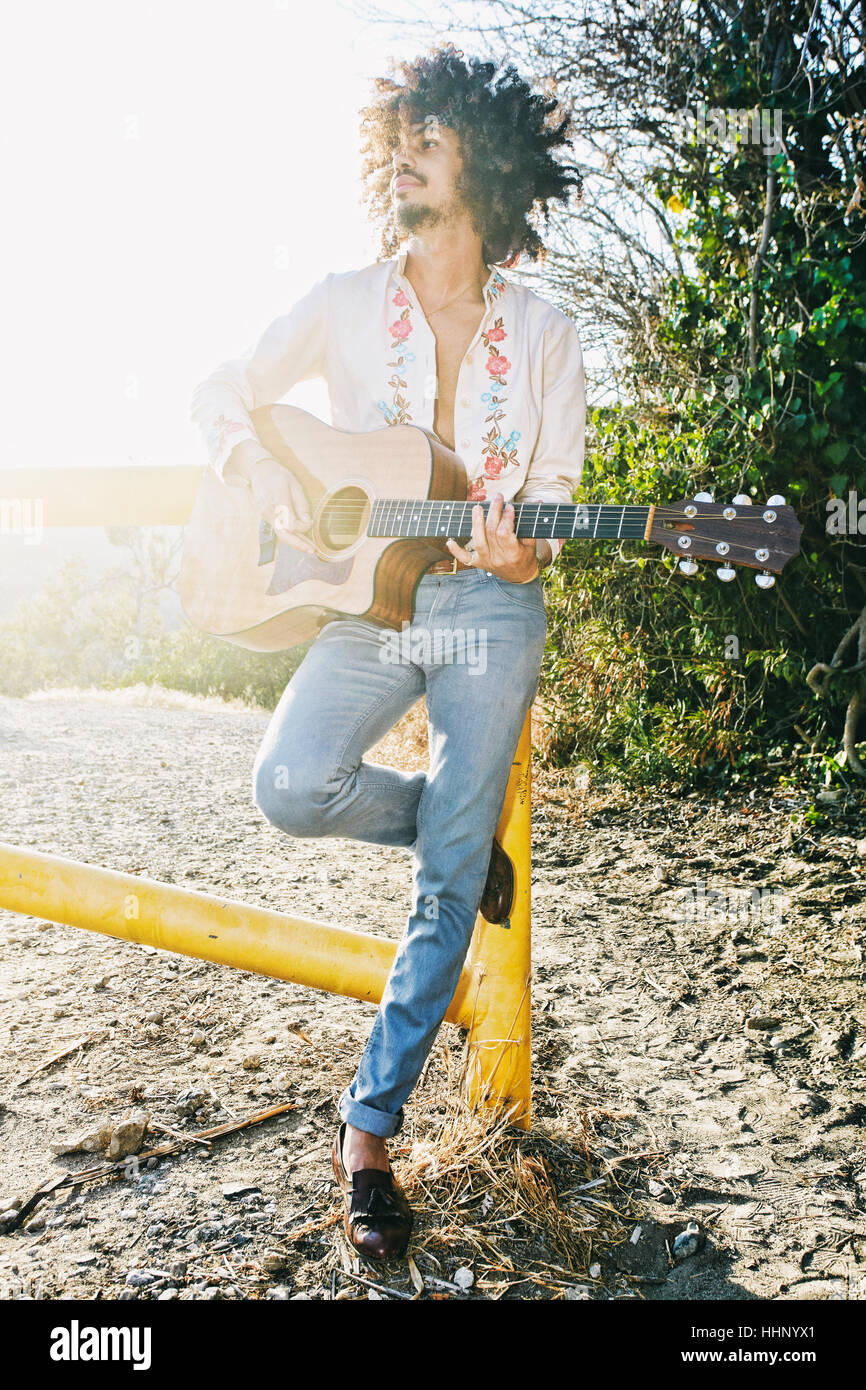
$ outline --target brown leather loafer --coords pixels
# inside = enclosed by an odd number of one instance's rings
[[[392,1173],[374,1169],[359,1169],[348,1175],[341,1158],[346,1123],[339,1126],[332,1148],[332,1162],[336,1179],[344,1198],[344,1228],[350,1244],[361,1253],[374,1260],[383,1261],[400,1257],[405,1253],[411,1234],[413,1217],[411,1209]]]
[[[504,922],[510,914],[514,893],[514,875],[512,862],[494,837],[486,883],[479,906],[480,913],[489,923],[496,924]]]

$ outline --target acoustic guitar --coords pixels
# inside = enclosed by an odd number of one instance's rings
[[[294,406],[275,405],[256,408],[250,416],[263,447],[294,473],[309,499],[315,556],[278,542],[271,527],[261,518],[249,488],[224,484],[210,467],[205,472],[186,532],[178,590],[185,613],[197,628],[254,651],[281,651],[312,638],[326,622],[338,617],[360,617],[384,627],[399,628],[411,618],[413,597],[420,578],[432,563],[450,555],[444,541],[471,537],[472,506],[480,504],[467,500],[467,472],[461,459],[423,428],[405,424],[358,434],[334,429]],[[517,536],[591,541],[633,539],[653,542],[675,554],[684,573],[695,574],[699,558],[717,562],[720,580],[733,580],[738,566],[756,570],[757,585],[767,589],[799,548],[800,524],[782,497],[773,496],[762,507],[741,494],[728,505],[716,504],[707,493],[664,505],[515,503],[515,527]]]

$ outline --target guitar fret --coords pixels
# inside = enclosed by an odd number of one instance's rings
[[[601,507],[597,505],[596,512],[596,517],[595,526],[593,532],[593,538],[594,540],[597,536],[598,527],[601,515]]]
[[[623,522],[625,518],[625,507],[620,508],[620,517],[619,524],[617,532],[617,539],[621,538],[621,534]]]

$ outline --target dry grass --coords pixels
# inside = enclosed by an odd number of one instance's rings
[[[588,1271],[600,1252],[626,1239],[631,1225],[626,1214],[632,1200],[606,1159],[594,1156],[596,1124],[604,1122],[608,1144],[616,1113],[584,1106],[576,1096],[569,1115],[559,1116],[553,1133],[537,1122],[528,1132],[510,1124],[510,1113],[503,1107],[472,1110],[465,1097],[451,1041],[447,1037],[438,1043],[433,1060],[420,1084],[424,1105],[415,1105],[394,1146],[398,1177],[421,1217],[414,1243],[415,1261],[459,1258],[461,1266],[473,1268],[476,1290],[494,1299],[519,1285],[535,1285],[540,1297],[560,1297],[578,1282],[594,1283]],[[452,1038],[461,1030],[447,1029]]]
[[[395,767],[404,771],[426,770],[428,764],[427,718],[425,701],[422,697],[373,749],[366,755],[370,761]]]
[[[650,1154],[609,1153],[624,1115],[582,1102],[578,1094],[553,1123],[536,1122],[529,1132],[515,1127],[504,1109],[471,1109],[464,1096],[461,1030],[446,1024],[426,1066],[401,1131],[389,1144],[395,1174],[413,1206],[415,1221],[409,1259],[382,1266],[358,1260],[342,1229],[343,1200],[338,1192],[321,1201],[317,1212],[289,1235],[288,1245],[316,1240],[333,1231],[332,1254],[296,1275],[297,1285],[313,1295],[347,1298],[366,1297],[364,1279],[382,1296],[406,1297],[558,1300],[568,1297],[610,1296],[612,1271],[596,1269],[615,1246],[626,1240],[640,1213],[630,1190]],[[467,1293],[453,1281],[456,1270],[471,1270],[474,1282]]]

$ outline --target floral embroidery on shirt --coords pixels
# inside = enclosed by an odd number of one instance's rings
[[[491,300],[494,300],[500,296],[506,287],[507,283],[497,270],[492,277],[488,289],[488,293]]]
[[[508,336],[503,326],[503,321],[500,316],[489,329],[482,333],[482,341],[490,354],[485,365],[491,379],[491,390],[482,394],[481,400],[490,408],[484,422],[492,425],[489,431],[483,438],[484,476],[489,479],[497,479],[504,470],[518,466],[516,445],[521,433],[513,430],[507,438],[502,431],[502,422],[505,416],[504,406],[508,398],[503,393],[507,387],[507,375],[513,365],[498,347]]]
[[[384,400],[377,401],[377,408],[382,411],[388,425],[409,423],[413,419],[409,409],[409,401],[403,393],[407,391],[408,385],[405,375],[406,364],[414,360],[414,354],[405,350],[405,345],[414,330],[410,315],[411,302],[402,290],[398,290],[391,301],[401,312],[399,316],[389,327],[392,340],[390,348],[398,354],[395,359],[386,364],[394,370],[386,385],[392,388],[393,393],[390,405]]]
[[[502,318],[497,318],[492,326],[482,335],[482,340],[489,353],[486,367],[491,376],[491,391],[483,393],[482,401],[492,408],[485,421],[493,426],[484,441],[485,472],[470,482],[467,492],[467,501],[478,502],[487,500],[486,478],[495,479],[505,466],[517,462],[514,446],[521,435],[515,430],[506,441],[499,432],[499,421],[505,416],[501,407],[505,402],[505,397],[498,394],[506,385],[506,375],[512,364],[494,345],[504,342],[508,332],[503,327]],[[494,303],[507,287],[507,281],[495,270],[487,287],[488,303]],[[511,452],[503,455],[503,447]]]
[[[226,420],[225,414],[219,414],[207,434],[208,447],[215,451],[221,451],[225,444],[227,436],[233,433],[248,431],[249,427],[241,422],[233,420]]]

